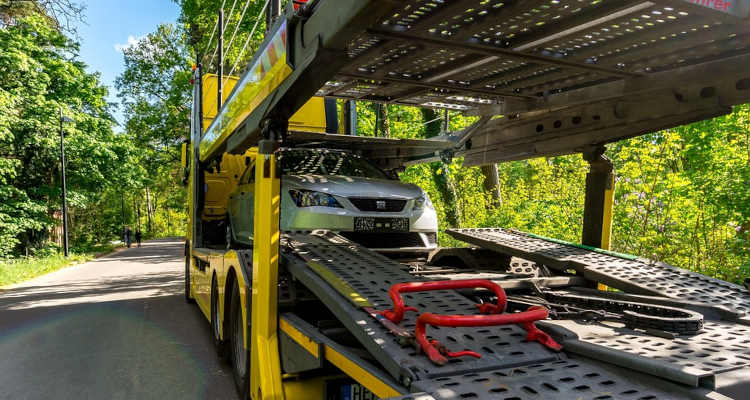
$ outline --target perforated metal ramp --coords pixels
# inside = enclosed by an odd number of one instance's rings
[[[409,105],[444,107],[464,110],[505,101],[534,99],[543,95],[682,66],[707,59],[717,59],[748,47],[750,32],[740,17],[746,16],[742,1],[733,3],[738,10],[721,10],[684,1],[601,0],[593,1],[569,0],[466,0],[460,1],[407,0],[399,2],[370,29],[353,38],[347,46],[350,63],[319,91],[319,95],[365,100],[385,101]]]
[[[593,400],[617,399],[630,400],[705,399],[727,399],[716,393],[711,393],[705,389],[695,389],[689,391],[667,382],[656,382],[644,375],[595,362],[588,359],[566,359],[556,361],[500,370],[471,373],[416,382],[414,387],[429,394],[435,399],[484,399],[517,400],[558,399]],[[408,395],[400,399],[411,399]],[[416,400],[420,397],[411,397]]]
[[[498,228],[483,228],[481,229],[462,229],[448,230],[449,234],[457,239],[482,247],[533,261],[558,270],[574,269],[587,278],[630,293],[661,296],[725,306],[741,314],[746,314],[750,309],[750,293],[743,287],[665,264],[623,255],[619,256],[613,253],[594,251],[557,241],[545,239],[516,231]]]
[[[623,367],[652,374],[687,385],[714,388],[716,375],[729,371],[746,368],[750,365],[750,329],[744,326],[718,322],[706,322],[702,333],[693,336],[679,337],[672,339],[662,338],[625,328],[617,324],[594,323],[590,324],[563,320],[542,322],[546,330],[554,332],[565,347],[567,351],[610,362]]]
[[[364,299],[379,309],[392,307],[387,292],[392,283],[421,280],[409,274],[404,266],[328,232],[317,232],[313,234],[290,234],[283,240],[281,265],[320,299],[385,370],[411,390],[433,399],[631,399],[720,399],[724,397],[707,389],[676,385],[664,380],[586,358],[551,352],[537,343],[524,342],[525,332],[515,325],[483,328],[428,328],[428,334],[453,350],[473,349],[483,354],[481,359],[463,358],[443,366],[435,366],[425,356],[399,344],[395,336],[355,304]],[[407,304],[415,306],[422,312],[474,314],[476,310],[472,302],[454,292],[411,293],[405,296]],[[402,326],[414,329],[414,313],[408,313]],[[421,398],[416,395],[401,398],[414,400]]]
[[[561,358],[560,354],[548,350],[537,342],[525,342],[526,332],[515,324],[491,328],[447,328],[429,327],[427,331],[429,337],[437,340],[453,351],[472,349],[482,354],[481,360],[469,357],[454,358],[445,366],[436,366],[425,355],[417,353],[414,348],[402,347],[394,336],[377,321],[352,303],[317,273],[309,267],[309,263],[317,263],[354,290],[360,298],[366,298],[376,309],[383,310],[393,307],[388,295],[391,284],[424,280],[413,276],[400,264],[381,255],[347,241],[331,233],[315,234],[293,234],[288,236],[288,244],[295,254],[305,257],[306,261],[290,254],[286,257],[288,270],[330,307],[341,310],[337,315],[341,320],[374,356],[397,378],[405,373],[413,380],[449,375],[552,361]],[[477,307],[470,301],[452,290],[438,292],[412,293],[404,296],[407,304],[418,308],[420,313],[429,312],[440,314],[477,314]],[[400,325],[413,332],[415,324],[416,313],[410,312]]]

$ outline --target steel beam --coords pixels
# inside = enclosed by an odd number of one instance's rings
[[[516,93],[502,92],[486,89],[472,89],[468,87],[454,84],[436,83],[428,83],[423,81],[393,77],[382,77],[374,78],[365,74],[345,73],[343,72],[336,75],[343,77],[374,81],[380,81],[392,83],[402,83],[404,84],[427,89],[442,89],[447,90],[473,93],[488,96],[492,96],[497,98],[502,97],[508,97],[529,99],[533,98],[532,96],[515,94]]]
[[[288,60],[293,66],[293,71],[290,76],[259,104],[227,139],[225,147],[220,148],[208,157],[216,157],[223,151],[234,153],[241,153],[258,142],[261,122],[270,116],[275,118],[288,119],[338,71],[350,61],[346,55],[346,48],[350,40],[362,31],[362,26],[372,26],[398,3],[394,0],[339,0],[319,2],[315,12],[307,19],[290,26],[288,37]]]
[[[611,161],[603,155],[605,148],[601,146],[583,153],[584,159],[589,163],[590,169],[586,178],[583,227],[581,244],[598,248],[609,247],[609,242],[603,247],[603,240],[605,234],[608,241],[610,234],[606,231],[611,231],[611,202],[607,202],[607,194],[612,193],[613,173],[613,166]],[[606,210],[609,204],[610,209]]]
[[[488,45],[473,43],[460,43],[450,40],[420,36],[414,36],[407,34],[386,31],[379,29],[377,30],[369,30],[368,32],[376,36],[397,40],[402,40],[413,43],[420,43],[438,47],[468,50],[476,53],[488,55],[520,60],[542,65],[549,65],[568,68],[576,70],[598,72],[607,75],[619,77],[634,77],[640,75],[628,72],[601,67],[594,65],[584,64],[568,61],[561,59],[520,52]]]

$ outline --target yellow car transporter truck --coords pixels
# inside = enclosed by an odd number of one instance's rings
[[[186,248],[185,298],[195,301],[210,322],[219,354],[229,358],[240,396],[256,399],[747,399],[750,392],[750,294],[744,288],[661,263],[608,251],[613,169],[603,153],[606,143],[727,113],[750,100],[750,1],[600,0],[316,0],[291,5],[274,15],[265,41],[241,78],[218,77],[225,85],[210,85],[210,66],[199,65],[195,73],[191,140],[184,153],[190,197],[190,227]],[[439,250],[426,262],[404,265],[328,231],[279,232],[280,178],[277,149],[313,145],[351,150],[391,171],[415,163],[463,157],[466,166],[582,152],[592,167],[587,179],[582,245],[500,228],[449,230],[469,247]],[[330,100],[337,98],[456,110],[482,117],[469,128],[430,140],[401,140],[338,135]],[[254,191],[253,248],[228,248],[226,236],[227,197],[234,189]],[[254,183],[237,181],[252,170]],[[598,291],[597,283],[619,290]]]

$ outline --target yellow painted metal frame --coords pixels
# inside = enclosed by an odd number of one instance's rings
[[[287,32],[287,24],[283,23],[265,45],[245,75],[236,84],[236,88],[219,111],[218,115],[205,131],[199,146],[200,159],[203,161],[226,141],[229,136],[252,112],[261,103],[293,72],[291,68],[287,63],[286,38]]]
[[[250,394],[252,399],[284,399],[282,382],[277,330],[278,312],[278,279],[279,245],[280,183],[275,154],[259,154],[256,160],[256,173],[254,215],[253,260],[251,330],[251,341]]]
[[[615,176],[613,171],[608,178],[609,181],[605,190],[603,212],[602,232],[601,241],[601,248],[605,250],[611,250],[611,239],[613,215],[614,196],[615,186]],[[608,288],[605,284],[598,283],[596,287],[600,290],[606,291]]]
[[[318,343],[288,322],[283,319],[279,320],[279,326],[282,331],[312,355],[317,358],[323,357],[340,370],[376,395],[380,398],[385,398],[401,396],[402,393],[357,364],[346,356],[327,344],[323,344],[322,349],[322,354],[320,354]],[[309,399],[312,397],[304,396],[299,399]]]
[[[611,250],[611,238],[613,214],[614,195],[615,185],[615,177],[614,173],[610,173],[609,180],[604,196],[603,217],[601,244],[601,248],[605,250]]]
[[[325,345],[325,358],[329,361],[343,372],[365,387],[380,398],[396,397],[402,395],[400,393],[358,365],[348,358],[327,345]]]

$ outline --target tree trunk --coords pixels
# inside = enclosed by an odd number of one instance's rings
[[[444,163],[440,161],[431,163],[430,166],[432,176],[442,200],[444,206],[446,217],[449,227],[460,228],[460,211],[454,182],[452,180],[448,166]],[[441,121],[438,117],[438,112],[432,109],[421,109],[423,121],[428,122],[425,126],[425,136],[429,138],[437,136],[441,133]]]
[[[388,117],[388,110],[387,105],[383,104],[378,104],[376,112],[377,112],[377,119],[380,126],[376,126],[377,131],[382,133],[382,137],[390,138],[390,131]]]
[[[170,208],[167,207],[165,210],[166,211],[167,225],[167,236],[171,236],[171,212]]]
[[[484,177],[483,186],[484,190],[489,196],[488,208],[502,206],[502,197],[499,180],[497,164],[489,164],[481,167],[481,171]]]

